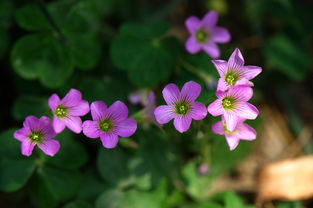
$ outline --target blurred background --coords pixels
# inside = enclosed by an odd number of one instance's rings
[[[0,207],[13,208],[52,208],[56,207],[77,208],[248,208],[256,207],[275,208],[312,208],[313,184],[313,142],[312,138],[313,122],[313,72],[312,67],[313,41],[313,2],[309,0],[83,0],[33,0],[0,0],[0,202]],[[261,111],[257,120],[247,122],[258,131],[257,140],[250,142],[242,140],[234,151],[229,151],[224,136],[212,134],[211,125],[220,119],[208,115],[203,121],[193,121],[190,130],[182,134],[175,130],[172,123],[159,127],[151,115],[154,107],[164,103],[161,91],[167,83],[176,83],[180,88],[187,81],[193,80],[202,85],[202,92],[198,100],[207,105],[216,99],[215,93],[218,76],[209,56],[203,52],[193,55],[187,53],[184,44],[189,35],[184,25],[186,18],[193,15],[202,18],[208,10],[215,10],[219,15],[218,25],[229,29],[232,38],[229,44],[220,44],[221,58],[226,61],[235,48],[241,49],[247,65],[261,66],[264,70],[254,81],[254,96],[251,102]],[[104,149],[99,140],[90,140],[82,134],[76,135],[66,130],[57,137],[62,147],[56,157],[49,157],[36,150],[30,158],[20,155],[20,142],[13,138],[13,132],[21,126],[26,115],[51,115],[46,101],[52,93],[58,93],[62,97],[72,88],[79,89],[89,102],[101,100],[110,105],[118,99],[128,104],[130,115],[138,121],[138,131],[130,138],[121,138],[118,146],[113,150]],[[148,99],[151,92],[155,93],[156,101]]]

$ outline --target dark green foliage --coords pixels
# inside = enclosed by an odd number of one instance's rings
[[[165,104],[161,91],[167,83],[175,83],[181,88],[185,82],[192,80],[200,84],[203,90],[197,100],[208,106],[215,98],[216,85],[219,77],[210,57],[203,51],[196,54],[187,53],[184,45],[189,33],[184,26],[185,19],[192,15],[200,17],[208,10],[214,9],[220,13],[218,26],[228,27],[232,37],[231,43],[219,44],[222,59],[226,59],[237,46],[243,54],[246,64],[261,66],[264,70],[253,82],[255,95],[251,102],[258,107],[260,103],[276,102],[286,114],[291,129],[295,129],[295,135],[301,132],[305,125],[291,100],[296,100],[305,105],[303,100],[292,96],[293,92],[289,88],[297,82],[304,91],[307,82],[311,86],[312,69],[313,5],[310,1],[256,0],[245,0],[238,2],[222,0],[199,1],[117,0],[47,0],[24,1],[0,0],[0,135],[0,192],[1,207],[72,208],[254,208],[246,202],[246,196],[230,191],[212,195],[211,188],[216,179],[224,174],[229,174],[238,163],[248,155],[255,143],[250,141],[242,141],[234,151],[230,151],[223,136],[212,134],[211,125],[221,119],[210,115],[201,121],[193,121],[189,130],[182,134],[176,131],[171,121],[160,129],[148,120],[141,104],[131,105],[128,99],[130,93],[152,91],[157,95],[157,105]],[[81,134],[74,134],[67,129],[55,138],[62,144],[55,158],[47,156],[36,146],[31,157],[21,156],[21,142],[13,138],[15,127],[22,128],[25,117],[29,115],[53,117],[47,99],[55,92],[62,98],[72,87],[80,90],[90,105],[92,101],[101,100],[110,105],[117,100],[123,101],[129,108],[129,115],[138,120],[137,132],[129,138],[120,138],[118,146],[114,149],[104,149],[99,139],[91,139]],[[300,201],[275,203],[277,208],[305,208]],[[202,164],[208,165],[208,173],[200,175],[198,168]],[[249,123],[259,132],[260,119]],[[81,120],[89,120],[92,116],[86,115]],[[271,92],[276,92],[279,96],[271,97]],[[310,100],[306,93],[302,96]]]

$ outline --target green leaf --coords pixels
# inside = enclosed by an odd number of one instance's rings
[[[250,152],[251,147],[253,143],[253,141],[245,141],[241,140],[240,143],[236,149],[232,151],[230,151],[226,143],[225,137],[223,136],[218,135],[214,135],[213,142],[211,148],[212,151],[211,155],[212,161],[212,165],[211,163],[213,174],[216,176],[229,170],[233,167],[241,160],[247,156]]]
[[[212,202],[201,202],[203,203],[189,205],[181,207],[184,208],[222,208],[224,207],[216,203]],[[237,208],[241,208],[243,207],[239,207]],[[233,208],[235,208],[234,206]]]
[[[16,120],[24,120],[26,116],[31,115],[38,117],[45,115],[47,115],[51,112],[48,106],[48,98],[46,97],[42,97],[30,95],[21,95],[21,96],[17,98],[13,106],[12,112],[13,116]]]
[[[74,196],[78,191],[79,186],[81,181],[81,175],[79,171],[75,170],[70,170],[60,169],[48,166],[43,166],[42,168],[38,169],[38,173],[39,177],[43,180],[43,182],[46,186],[46,188],[53,199],[58,202],[65,201],[69,199]],[[36,198],[36,192],[31,192],[32,197]],[[37,180],[36,183],[43,183],[39,180]]]
[[[66,81],[71,74],[73,69],[72,60],[70,59],[66,49],[65,49],[64,45],[55,38],[49,35],[45,34],[34,34],[32,35],[25,36],[17,41],[14,46],[12,52],[11,56],[11,60],[13,67],[18,74],[22,77],[26,79],[33,79],[38,78],[45,87],[54,88],[62,86]]]
[[[306,47],[298,42],[293,41],[284,34],[280,34],[269,39],[265,46],[264,51],[268,66],[268,68],[278,70],[290,78],[294,80],[300,80],[304,79],[309,71],[310,67],[309,67],[312,62],[309,52]]]
[[[77,87],[77,89],[81,90],[84,95],[84,98],[91,102],[95,101],[96,100],[104,100],[107,105],[109,105],[116,101],[116,97],[117,98],[122,101],[127,101],[127,98],[132,89],[128,86],[130,85],[126,77],[121,76],[122,72],[117,72],[119,73],[114,73],[110,79],[91,78],[79,79],[79,84]]]
[[[210,175],[206,175],[202,176],[198,173],[197,167],[195,162],[189,162],[183,167],[182,172],[183,180],[184,180],[186,184],[185,185],[187,193],[193,198],[197,200],[202,200],[208,197],[209,196],[209,192],[213,179],[214,178]]]
[[[111,191],[106,191],[102,193],[96,201],[95,206],[97,208],[104,208],[102,207],[111,208],[122,208],[122,202],[123,192],[116,190],[109,190]]]
[[[19,8],[16,12],[15,17],[17,22],[19,26],[27,30],[35,31],[36,30],[52,30],[52,28],[43,13],[40,9],[38,5],[34,4],[27,4],[26,6]]]
[[[154,30],[158,30],[160,26],[152,23],[149,27],[141,25],[131,25],[133,26],[126,25],[114,39],[111,45],[110,51],[111,59],[116,67],[123,70],[127,70],[130,81],[140,87],[150,87],[168,79],[171,74],[173,68],[176,61],[176,58],[180,50],[180,46],[176,38],[153,38],[152,40]],[[136,29],[141,29],[141,30],[137,32],[137,37],[135,34]],[[155,34],[160,35],[160,32]],[[162,28],[161,31],[165,32]]]
[[[51,191],[48,187],[46,181],[44,180],[36,173],[33,178],[28,194],[29,194],[30,201],[33,203],[31,204],[37,208],[47,208],[45,207],[54,208],[58,206],[59,202],[53,195]]]
[[[144,192],[135,190],[130,190],[122,192],[117,190],[114,190],[106,191],[102,194],[99,197],[96,201],[96,208],[104,208],[102,207],[111,208],[148,208],[146,207],[153,208],[157,208],[161,207],[162,201],[164,200],[165,196],[165,192],[163,184],[160,184],[160,188],[157,189],[153,191],[148,192]]]
[[[99,29],[100,25],[96,23],[96,20],[92,14],[87,12],[83,4],[76,4],[71,10],[65,21],[63,25],[62,24],[64,34],[68,40],[68,49],[70,50],[74,63],[78,68],[87,70],[93,68],[97,64],[100,59],[101,51],[101,44],[97,33]]]
[[[30,159],[29,160],[25,159],[11,159],[1,158],[0,161],[0,189],[1,191],[10,192],[16,191],[23,187],[27,182],[33,173],[35,169],[35,161]]]
[[[90,169],[85,173],[84,174],[84,179],[81,186],[78,194],[78,198],[85,201],[94,202],[99,195],[104,192],[104,190],[109,186],[103,182],[100,177],[96,170]]]
[[[0,138],[0,191],[11,192],[16,191],[23,187],[27,182],[31,176],[35,168],[35,161],[33,157],[29,158],[21,155],[20,142],[12,137],[16,129],[12,129],[1,133]]]
[[[46,162],[47,164],[52,165],[56,167],[67,169],[77,169],[84,165],[88,159],[88,155],[86,150],[84,146],[73,138],[73,133],[68,130],[66,130],[62,132],[63,133],[57,135],[56,139],[59,141],[61,146],[59,152],[53,157],[47,157]]]
[[[225,208],[242,207],[244,207],[244,204],[242,199],[233,192],[229,191],[230,192],[226,192],[225,197],[225,206],[226,206]]]
[[[76,201],[72,202],[64,206],[64,208],[92,208],[92,206],[88,203],[84,201]]]
[[[71,52],[71,53],[74,63],[78,68],[86,70],[91,69],[97,64],[100,59],[100,50],[101,50],[100,46],[101,46],[97,37],[93,34],[74,34],[70,36],[69,35],[70,43],[69,48]]]
[[[159,184],[162,179],[170,176],[173,169],[175,169],[175,163],[176,156],[175,151],[167,139],[164,135],[164,133],[159,132],[159,130],[154,131],[151,129],[148,131],[140,131],[136,132],[139,143],[139,147],[138,152],[141,163],[139,163],[134,171],[138,178],[143,177],[143,178],[148,177],[150,180],[150,184],[148,187],[154,186]]]
[[[130,173],[128,168],[128,164],[130,156],[120,148],[110,149],[104,149],[102,148],[99,150],[97,162],[97,167],[101,176],[103,180],[110,184],[118,184],[120,185],[124,183],[128,184],[129,177]]]
[[[157,38],[161,36],[167,32],[170,28],[170,25],[166,22],[156,22],[152,23],[150,22],[145,24],[131,23],[126,23],[121,26],[120,31],[121,33],[126,34],[133,36],[150,39],[153,38]]]
[[[300,201],[288,201],[290,202],[284,201],[286,202],[280,202],[277,206],[276,208],[304,208],[301,203]]]
[[[23,158],[21,155],[21,150],[20,141],[16,140],[13,135],[14,135],[14,132],[18,129],[16,128],[12,129],[10,129],[0,133],[0,158],[13,158],[11,159],[19,158]]]

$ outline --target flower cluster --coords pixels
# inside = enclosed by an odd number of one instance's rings
[[[45,116],[43,116],[39,119],[33,116],[27,116],[23,124],[23,128],[18,130],[14,133],[14,137],[21,142],[22,155],[30,156],[36,144],[46,155],[53,156],[59,151],[60,143],[56,140],[52,140],[55,136],[63,131],[66,127],[76,134],[83,132],[88,138],[96,138],[100,137],[103,145],[106,148],[114,148],[118,142],[118,136],[127,137],[131,136],[136,131],[137,125],[133,119],[127,118],[128,114],[128,109],[126,105],[120,101],[117,101],[108,108],[102,101],[96,101],[92,103],[90,108],[88,102],[82,99],[82,95],[81,92],[75,89],[71,89],[62,100],[58,95],[54,94],[49,98],[48,103],[53,115],[53,120]],[[83,124],[81,117],[89,113],[91,107],[91,114],[94,121],[85,121]]]
[[[228,144],[230,149],[231,150],[235,149],[241,139],[244,140],[253,140],[256,138],[256,134],[255,130],[243,122],[248,119],[255,119],[259,113],[256,107],[246,101],[249,101],[253,95],[253,91],[251,87],[253,84],[250,80],[257,76],[262,71],[261,67],[255,66],[244,66],[244,59],[239,49],[235,49],[228,61],[220,60],[214,60],[212,61],[216,68],[220,76],[218,83],[216,94],[218,99],[216,100],[208,106],[208,112],[214,116],[222,116],[222,120],[212,126],[213,133],[225,135]]]
[[[218,81],[216,94],[217,99],[207,107],[203,104],[195,100],[199,97],[201,91],[201,87],[198,83],[191,81],[185,83],[181,90],[174,84],[168,84],[162,91],[166,104],[156,107],[156,100],[154,92],[150,92],[148,96],[142,96],[139,92],[130,96],[131,103],[137,103],[141,102],[146,107],[141,111],[145,116],[145,120],[151,123],[156,123],[160,126],[173,120],[176,130],[182,133],[189,130],[192,120],[202,120],[207,116],[207,112],[214,116],[221,116],[221,121],[212,126],[213,133],[225,135],[229,148],[232,150],[237,146],[240,140],[252,140],[256,138],[256,133],[254,129],[243,122],[248,119],[255,119],[258,114],[257,108],[248,102],[254,94],[252,88],[253,84],[250,80],[257,76],[263,70],[259,67],[255,66],[245,66],[243,57],[239,49],[235,49],[228,61],[220,60],[212,60],[220,76]],[[77,134],[82,133],[90,138],[100,138],[102,143],[105,148],[113,148],[117,145],[119,137],[128,137],[134,134],[137,128],[137,124],[135,120],[128,118],[128,108],[123,102],[117,101],[108,107],[103,101],[96,101],[90,104],[85,100],[83,100],[81,92],[75,89],[71,89],[62,100],[58,95],[54,94],[49,98],[48,103],[53,115],[53,119],[44,116],[39,119],[33,116],[28,116],[25,120],[22,128],[15,132],[14,137],[21,142],[22,154],[27,156],[31,155],[36,144],[46,155],[53,156],[58,152],[60,146],[59,141],[52,139],[66,128]],[[226,43],[230,41],[230,35],[227,29],[216,26],[218,17],[217,13],[213,11],[209,11],[202,20],[193,16],[188,18],[185,23],[188,30],[192,36],[186,41],[186,47],[187,51],[193,54],[199,52],[202,48],[211,58],[216,58],[221,55],[216,43]],[[81,117],[89,113],[91,111],[92,120],[82,121]],[[141,97],[145,98],[143,103]]]

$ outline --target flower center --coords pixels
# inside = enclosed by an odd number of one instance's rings
[[[231,131],[230,131],[227,129],[226,122],[223,122],[223,129],[225,133],[230,135],[235,133],[236,131],[237,130]]]
[[[180,101],[182,102],[177,102],[174,107],[174,112],[179,115],[185,115],[189,112],[190,108],[190,105],[184,101]]]
[[[55,115],[59,118],[63,118],[67,116],[67,110],[68,112],[67,108],[62,105],[58,105],[55,111]]]
[[[233,97],[227,96],[228,97],[224,97],[222,100],[222,106],[225,110],[229,110],[233,109],[236,103],[235,99]]]
[[[239,77],[238,73],[237,73],[233,71],[228,71],[225,77],[225,82],[230,85],[234,86],[236,82],[237,80],[238,82]]]
[[[101,131],[106,132],[110,132],[112,130],[113,126],[113,124],[111,120],[109,119],[103,119],[105,120],[101,120],[99,123],[99,127]]]
[[[28,139],[32,141],[32,142],[39,143],[44,139],[44,138],[43,134],[39,131],[33,130],[35,131],[32,131],[30,135],[29,134]]]
[[[207,31],[203,29],[199,29],[196,33],[195,38],[196,36],[196,40],[200,43],[204,43],[207,42],[207,41],[209,37],[209,35]]]

